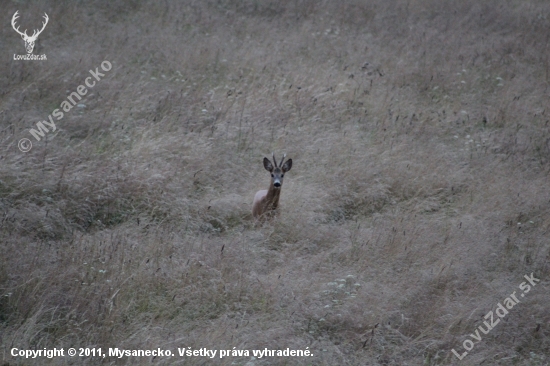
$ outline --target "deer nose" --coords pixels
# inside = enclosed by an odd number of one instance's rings
[[[275,181],[274,183],[274,187],[279,188],[281,185],[280,181]]]

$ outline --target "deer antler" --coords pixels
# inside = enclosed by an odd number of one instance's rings
[[[43,22],[43,26],[41,30],[40,31],[36,30],[34,30],[33,35],[29,38],[37,38],[42,32],[45,28],[49,20],[49,18],[45,12],[45,14],[43,18],[45,19],[45,22]]]
[[[283,162],[286,156],[286,154],[284,154],[282,159],[279,165],[279,167],[282,167]]]
[[[17,12],[13,15],[11,24],[12,24],[13,29],[22,36],[28,37],[27,33],[26,35],[26,29],[24,33],[20,31],[19,32],[19,27],[16,28],[16,20],[19,16],[18,15],[18,11],[15,11]]]
[[[275,167],[277,167],[277,165],[275,157],[274,152],[272,152],[273,164],[274,162]]]

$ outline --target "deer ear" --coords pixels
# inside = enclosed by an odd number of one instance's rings
[[[271,162],[268,158],[264,157],[263,163],[264,165],[264,167],[267,171],[272,172],[273,170],[273,166]]]
[[[283,172],[287,172],[287,171],[291,170],[292,164],[292,159],[290,159],[286,161],[281,168]]]

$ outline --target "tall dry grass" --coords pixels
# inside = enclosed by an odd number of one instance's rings
[[[549,361],[549,196],[548,57],[549,4],[542,1],[475,1],[318,2],[308,0],[271,2],[242,1],[178,2],[27,2],[6,4],[4,26],[0,30],[2,55],[0,79],[0,359],[3,365],[36,364],[75,364],[404,365],[547,365]],[[85,347],[146,349],[187,347],[217,349],[309,349],[313,358],[136,359],[92,358],[23,360],[9,355],[11,348],[27,349]],[[251,224],[252,195],[270,181],[260,160],[272,151],[285,152],[295,163],[285,179],[279,219],[258,228]],[[542,281],[460,363],[454,355],[490,310],[511,293],[531,272]],[[36,143],[27,130],[46,117],[105,59],[114,66],[81,102],[86,106],[67,113],[45,140]],[[47,53],[48,62],[12,61],[11,53],[23,53],[23,42],[7,24],[14,11],[20,10],[23,29],[47,12],[51,21],[37,43],[35,54]],[[34,149],[24,155],[15,146],[22,136],[33,139]]]

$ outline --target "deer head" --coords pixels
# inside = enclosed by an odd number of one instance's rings
[[[12,21],[11,23],[13,28],[16,32],[20,34],[25,43],[25,47],[28,54],[32,53],[34,48],[35,42],[37,38],[45,28],[47,24],[49,19],[46,12],[44,16],[45,21],[43,23],[42,29],[38,31],[39,30],[34,30],[33,35],[28,37],[26,30],[23,32],[19,31],[19,27],[16,27],[16,20],[18,17],[18,11],[12,16]]]
[[[282,186],[284,174],[291,169],[292,165],[292,159],[287,160],[283,165],[286,154],[284,154],[282,159],[278,166],[273,152],[272,158],[273,156],[273,165],[269,159],[264,157],[263,163],[265,169],[271,173],[272,187],[279,190]]]

